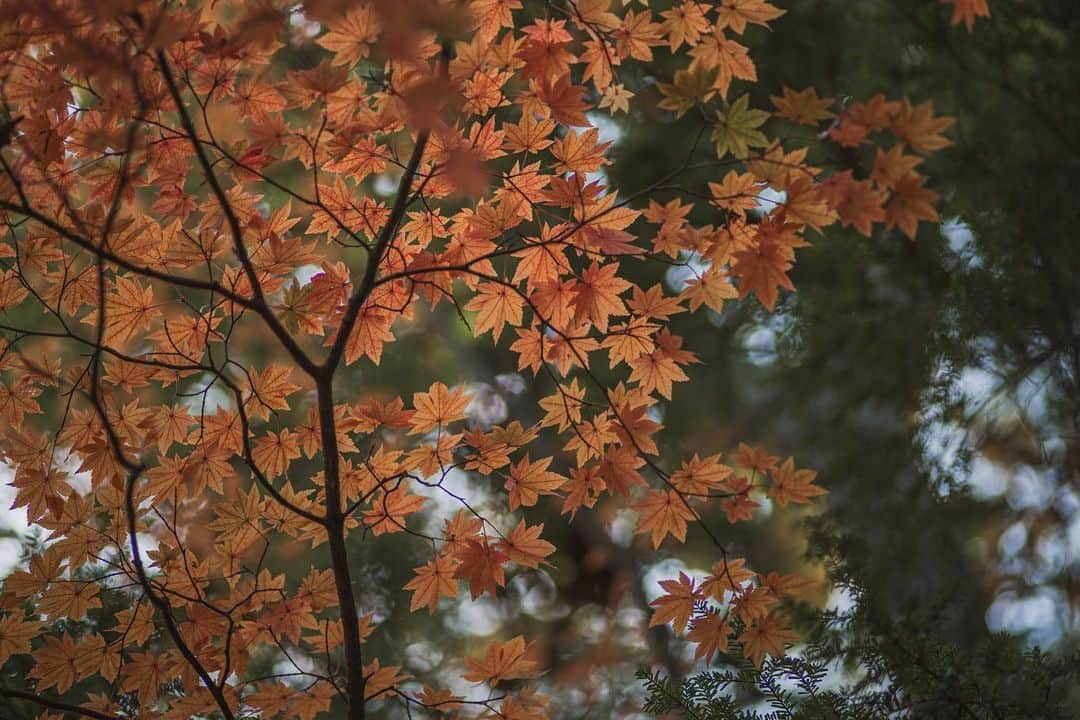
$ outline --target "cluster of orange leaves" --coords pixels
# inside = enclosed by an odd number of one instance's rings
[[[838,220],[868,235],[876,223],[914,236],[918,222],[938,219],[917,164],[947,142],[930,106],[876,98],[835,111],[811,89],[774,98],[775,115],[754,108],[731,88],[758,79],[743,34],[784,14],[766,0],[676,1],[659,10],[595,0],[552,4],[533,18],[519,0],[307,2],[299,14],[287,2],[124,2],[4,0],[0,5],[4,133],[0,212],[10,231],[0,246],[1,453],[14,472],[15,502],[48,539],[0,592],[0,664],[30,653],[34,691],[61,693],[95,675],[114,685],[79,702],[89,711],[114,713],[121,695],[145,717],[178,718],[249,707],[265,716],[315,717],[339,695],[332,656],[347,644],[340,620],[341,581],[331,567],[291,579],[262,565],[281,545],[323,545],[337,532],[422,536],[432,554],[407,585],[413,609],[433,612],[465,582],[473,599],[505,586],[507,569],[536,569],[555,552],[540,523],[499,524],[464,506],[432,537],[419,531],[427,500],[453,469],[488,477],[505,491],[511,513],[554,496],[569,517],[607,497],[639,511],[637,530],[658,547],[718,505],[731,523],[748,519],[764,493],[781,505],[810,502],[821,493],[812,473],[744,445],[731,465],[695,454],[673,470],[658,448],[658,409],[698,359],[668,327],[669,319],[754,293],[771,311],[806,236]],[[325,393],[314,372],[324,356],[378,364],[398,329],[445,301],[497,344],[505,334],[518,367],[549,387],[539,423],[486,426],[472,418],[468,393],[438,382],[406,399],[361,395],[333,403],[331,433],[311,397]],[[698,208],[677,192],[663,202],[651,186],[621,198],[600,173],[610,161],[592,112],[631,113],[655,52],[686,60],[650,100],[673,120],[690,115],[712,136],[716,174]],[[801,587],[792,578],[757,577],[728,563],[699,589],[680,579],[653,620],[685,627],[699,598],[728,603],[743,631],[736,640],[757,663],[794,639],[769,606]],[[475,702],[432,687],[406,693],[402,668],[365,657],[363,692],[445,712],[523,720],[544,716],[547,699],[529,689]],[[826,129],[829,142],[846,150],[875,147],[874,163],[827,175],[806,161],[808,146],[786,147],[761,129],[772,118]],[[493,684],[540,674],[534,654],[519,636],[467,661],[466,681]],[[305,688],[245,674],[254,657],[288,649],[329,660],[321,672],[303,672]],[[703,268],[675,295],[628,281],[627,269],[657,258],[685,265],[690,256]],[[707,658],[727,645],[728,617],[710,611],[692,621],[689,636]],[[131,551],[136,537],[151,538],[145,583]],[[389,201],[372,189],[386,176],[403,181]],[[543,438],[555,439],[561,452],[536,456]],[[361,641],[377,629],[368,614],[359,621]],[[338,447],[328,482],[327,433]],[[869,144],[887,131],[896,139],[888,149]],[[963,20],[984,7],[957,1]],[[128,608],[104,616],[105,597]],[[313,62],[290,65],[289,52],[303,52]],[[172,644],[163,617],[177,618]],[[330,485],[342,504],[329,512]],[[601,384],[598,367],[619,379]]]
[[[665,592],[650,604],[657,608],[650,621],[650,626],[670,624],[676,633],[686,632],[687,641],[696,644],[695,659],[705,658],[708,662],[718,653],[727,653],[732,641],[739,643],[742,653],[759,667],[766,656],[782,657],[787,646],[799,638],[791,631],[782,615],[773,608],[782,601],[803,599],[813,585],[811,581],[796,575],[782,575],[774,572],[761,576],[746,567],[744,558],[725,558],[713,565],[709,575],[698,585],[695,579],[680,571],[679,579],[662,581],[661,586]]]

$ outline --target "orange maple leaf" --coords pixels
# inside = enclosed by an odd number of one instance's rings
[[[409,421],[411,427],[409,435],[425,433],[466,417],[465,411],[471,399],[460,386],[452,392],[442,382],[435,382],[428,391],[414,394],[413,399],[415,411]]]
[[[790,501],[799,504],[810,504],[811,498],[828,493],[827,491],[813,483],[817,475],[816,471],[805,469],[799,470],[795,468],[794,459],[789,457],[780,468],[774,469],[771,473],[772,484],[768,492],[770,497],[774,498],[781,507],[785,507]]]
[[[410,611],[414,611],[426,605],[430,613],[434,613],[439,601],[443,597],[458,597],[458,584],[454,575],[459,563],[451,557],[440,556],[422,566],[413,569],[417,576],[404,585],[404,589],[411,590],[413,594],[410,605]]]
[[[532,507],[536,504],[540,495],[555,495],[565,482],[565,477],[547,470],[553,458],[547,457],[534,462],[526,455],[512,467],[506,479],[505,488],[509,494],[510,509],[515,510],[520,506]]]
[[[695,579],[680,571],[678,580],[666,580],[660,581],[661,587],[667,592],[651,602],[649,605],[657,608],[649,622],[649,627],[671,623],[675,632],[683,632],[695,610],[695,603],[703,599],[704,595],[701,590],[695,587],[696,583]]]
[[[498,587],[505,587],[504,563],[510,558],[507,554],[486,541],[466,540],[461,548],[455,553],[455,557],[460,563],[453,573],[455,578],[468,580],[471,596],[473,601],[485,592],[495,596]]]
[[[522,519],[517,526],[500,542],[500,546],[505,549],[508,559],[525,567],[538,568],[540,564],[547,564],[544,559],[556,551],[555,545],[539,538],[544,526],[543,522],[529,528]]]
[[[385,493],[373,500],[372,507],[364,512],[363,519],[365,524],[371,526],[373,535],[399,532],[405,529],[405,517],[418,511],[426,501],[425,497],[407,492],[405,488],[396,488],[389,492]]]
[[[519,293],[505,283],[497,282],[482,282],[478,287],[478,294],[464,306],[466,310],[478,312],[473,331],[477,337],[490,330],[494,339],[497,343],[505,325],[520,326],[523,318],[524,300]]]
[[[796,289],[787,274],[792,266],[789,250],[774,242],[760,242],[756,248],[735,253],[731,271],[739,280],[739,297],[745,297],[753,291],[764,307],[771,312],[774,308],[779,296],[779,287],[792,291]]]
[[[540,674],[539,662],[529,657],[533,649],[533,644],[526,645],[523,636],[519,635],[504,643],[493,642],[488,647],[482,659],[466,658],[465,662],[468,669],[463,678],[471,682],[488,682],[494,686],[505,680],[536,677]]]
[[[619,296],[631,288],[631,283],[618,276],[619,263],[615,262],[602,265],[594,261],[584,273],[574,289],[575,295],[573,303],[577,323],[588,318],[600,332],[606,332],[608,328],[608,321],[611,316],[626,315],[627,308]]]
[[[784,655],[785,647],[798,639],[798,635],[791,631],[783,618],[775,613],[771,613],[759,620],[742,633],[737,640],[743,646],[744,652],[753,662],[756,667],[760,667],[766,655],[780,657]]]
[[[651,533],[651,538],[654,548],[658,548],[665,538],[670,534],[680,541],[685,541],[688,521],[694,520],[696,516],[679,493],[673,490],[666,491],[659,490],[648,492],[642,501],[632,505],[631,508],[641,512],[635,533]]]
[[[694,660],[704,657],[709,663],[717,652],[727,652],[728,642],[732,629],[718,612],[710,611],[701,616],[692,620],[690,630],[687,634],[687,640],[698,644],[695,650]]]
[[[975,22],[978,17],[990,18],[990,12],[988,0],[940,0],[944,4],[953,4],[953,12],[951,20],[951,24],[955,26],[963,22],[968,32],[972,31]]]
[[[738,34],[742,34],[745,30],[748,23],[765,26],[770,21],[783,15],[786,11],[776,7],[766,0],[721,0],[718,9],[718,26],[722,28],[729,27]]]

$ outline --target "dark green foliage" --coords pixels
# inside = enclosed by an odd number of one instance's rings
[[[943,640],[934,630],[934,618],[911,618],[885,627],[867,613],[870,606],[853,586],[847,588],[857,599],[851,612],[826,612],[818,616],[815,635],[798,656],[766,660],[759,670],[745,659],[725,658],[733,664],[695,674],[679,683],[645,668],[637,673],[648,695],[643,710],[654,715],[697,720],[886,720],[898,717],[949,720],[956,718],[1007,720],[1067,719],[1076,716],[1068,709],[1080,678],[1080,655],[1058,656],[1044,654],[1037,648],[1023,651],[1012,636],[992,635],[969,649]]]

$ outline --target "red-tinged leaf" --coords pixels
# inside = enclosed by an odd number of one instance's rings
[[[454,570],[454,578],[468,580],[471,598],[475,600],[485,592],[495,596],[498,588],[505,586],[504,563],[509,560],[509,555],[485,541],[466,540],[461,548],[455,553],[455,557],[461,564]]]
[[[541,85],[538,91],[538,96],[547,105],[556,121],[563,125],[583,127],[591,125],[584,113],[588,106],[583,100],[585,88],[571,83],[569,73],[552,84],[545,83]]]

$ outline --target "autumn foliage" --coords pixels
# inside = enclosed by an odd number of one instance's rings
[[[823,493],[813,473],[749,445],[672,458],[658,438],[657,404],[675,401],[698,358],[668,323],[682,313],[714,311],[752,294],[770,312],[789,290],[796,253],[832,224],[915,235],[920,222],[937,220],[935,196],[918,168],[926,155],[945,146],[950,121],[926,103],[878,96],[846,104],[770,81],[771,107],[752,101],[757,72],[746,40],[752,28],[782,20],[783,10],[764,0],[656,3],[397,0],[276,2],[93,0],[0,1],[0,217],[7,231],[0,245],[0,453],[14,471],[15,503],[49,538],[1,587],[0,662],[29,667],[23,688],[0,690],[57,712],[148,718],[362,716],[374,702],[400,703],[418,716],[545,718],[548,699],[531,683],[544,672],[540,647],[519,635],[462,660],[470,697],[434,687],[366,651],[365,640],[382,630],[358,600],[349,543],[391,533],[429,555],[400,593],[413,612],[435,612],[447,598],[498,596],[512,575],[549,564],[556,549],[533,514],[548,502],[569,519],[606,502],[636,511],[636,530],[653,550],[701,531],[716,541],[716,565],[702,583],[685,575],[665,581],[650,624],[671,624],[707,659],[734,646],[758,663],[795,641],[780,602],[806,592],[805,580],[751,570],[724,550],[724,529],[701,521],[715,507],[732,523],[748,520],[761,501],[808,504]],[[340,380],[350,367],[411,360],[394,354],[394,340],[424,311],[450,306],[476,337],[503,347],[539,393],[538,422],[480,423],[465,386],[433,382],[407,397],[389,397]],[[672,138],[682,169],[638,188],[610,188],[603,170],[611,161],[597,113],[652,123],[694,117],[697,136]],[[489,517],[455,494],[456,509],[432,523],[430,499],[453,469],[483,478],[504,497],[505,511]],[[691,265],[695,276],[677,293],[630,280],[650,265]],[[273,563],[281,547],[328,550],[329,565],[294,576]],[[268,654],[309,659],[289,677],[253,675],[252,658]],[[983,1],[955,0],[955,22],[969,24],[988,11]],[[701,187],[682,185],[682,172],[707,168],[714,180]],[[97,677],[108,692],[84,690]]]

